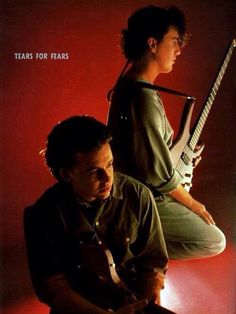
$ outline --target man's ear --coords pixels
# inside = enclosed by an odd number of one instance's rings
[[[65,168],[61,168],[59,172],[62,179],[67,182],[71,182],[71,171],[69,169]]]
[[[147,42],[149,49],[151,53],[155,54],[157,50],[158,41],[153,37],[149,37],[151,38],[148,38]]]

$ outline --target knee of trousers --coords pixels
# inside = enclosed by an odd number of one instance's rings
[[[215,226],[212,226],[212,231],[210,235],[209,233],[209,239],[208,237],[209,244],[208,248],[209,252],[209,255],[215,255],[219,254],[224,251],[224,250],[226,246],[226,239],[224,234],[220,229]]]

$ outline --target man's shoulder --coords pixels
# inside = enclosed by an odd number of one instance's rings
[[[55,184],[47,189],[35,202],[34,204],[27,206],[24,210],[23,216],[23,220],[24,230],[27,237],[28,238],[33,235],[37,238],[41,236],[52,237],[56,236],[56,238],[58,234],[64,233],[65,227],[63,217],[63,210],[69,208],[70,204],[64,190],[63,186],[60,184]]]
[[[131,95],[136,98],[140,97],[140,95],[151,97],[149,96],[156,96],[157,92],[156,88],[154,87],[155,85],[149,83],[143,80],[130,78],[124,77],[122,77],[118,82],[114,90],[116,95],[117,92],[119,95],[123,95],[123,96],[127,94],[130,96]]]
[[[62,184],[58,183],[56,183],[45,190],[33,204],[29,205],[24,209],[24,213],[25,215],[36,214],[37,212],[41,212],[42,213],[50,208],[56,207],[56,204],[60,203],[60,202],[63,197],[65,193],[65,188]]]

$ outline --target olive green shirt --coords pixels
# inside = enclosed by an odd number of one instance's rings
[[[154,90],[144,87],[136,86],[134,81],[123,77],[118,84],[113,94],[108,120],[108,125],[112,132],[113,138],[112,146],[115,162],[115,166],[117,170],[132,176],[149,186],[152,191],[157,191],[164,194],[174,190],[181,182],[181,177],[174,169],[170,152],[170,146],[172,145],[173,131],[166,116],[160,95]]]
[[[80,256],[81,245],[97,244],[97,237],[101,238],[111,252],[120,276],[125,281],[132,267],[136,270],[137,282],[140,281],[137,291],[142,292],[145,287],[145,280],[156,277],[157,272],[166,273],[168,259],[160,221],[152,194],[148,188],[134,179],[115,172],[112,192],[109,198],[101,203],[89,204],[80,202],[71,187],[65,183],[58,183],[47,190],[34,205],[27,207],[24,214],[24,226],[31,277],[36,293],[42,301],[53,307],[53,298],[63,289],[76,289],[82,287],[86,283],[75,280],[78,268],[81,263]],[[90,257],[96,261],[96,254]]]

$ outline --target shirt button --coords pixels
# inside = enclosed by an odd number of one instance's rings
[[[128,243],[130,242],[130,238],[128,237],[124,240]]]
[[[81,239],[79,243],[82,245],[84,243],[83,239],[82,241]]]

